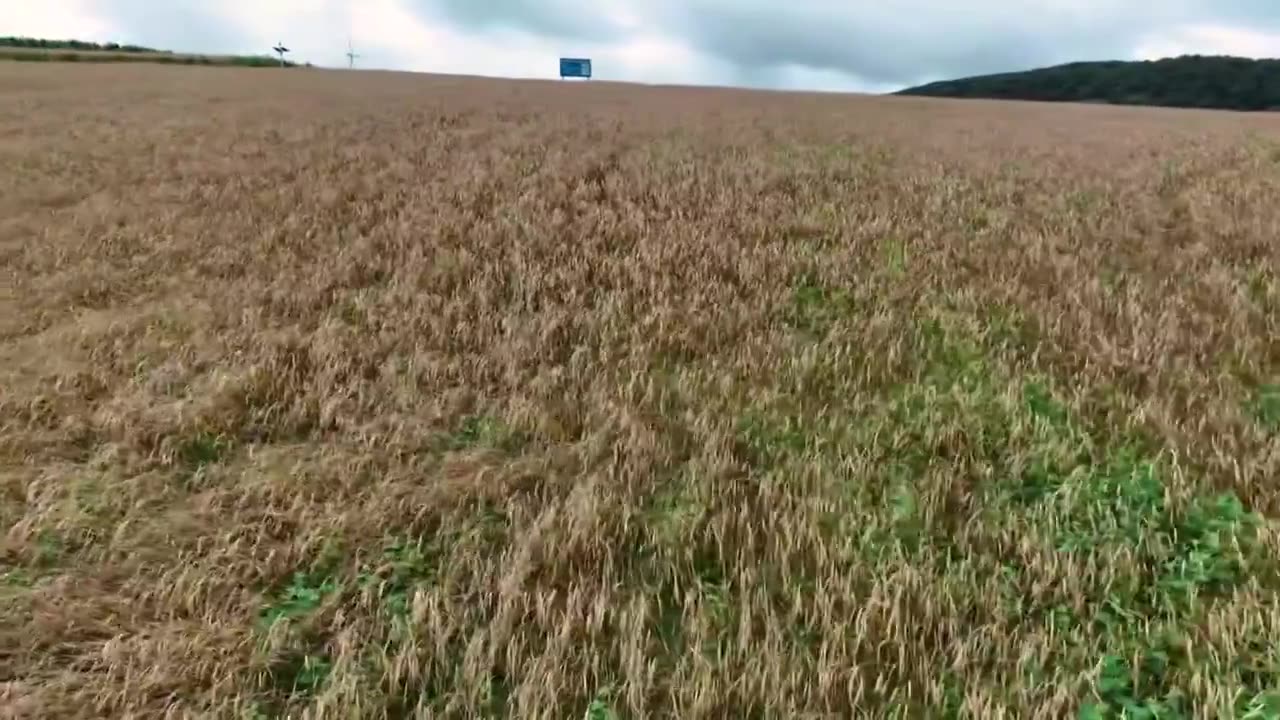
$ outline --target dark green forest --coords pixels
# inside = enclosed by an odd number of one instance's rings
[[[0,47],[54,50],[95,51],[110,52],[145,53],[166,53],[170,51],[162,51],[150,48],[127,44],[107,43],[99,43],[76,40],[66,40],[4,36],[0,36]]]
[[[210,55],[179,53],[128,44],[90,42],[86,41],[5,36],[0,36],[0,60],[32,62],[139,62],[170,64],[239,66],[246,67],[280,67],[280,60],[267,55]],[[285,60],[284,67],[298,67],[297,63]]]
[[[987,75],[935,82],[898,91],[897,95],[1101,103],[1251,111],[1280,110],[1280,60],[1258,60],[1227,56],[1187,55],[1152,61],[1121,61],[1077,62],[1026,71]]]

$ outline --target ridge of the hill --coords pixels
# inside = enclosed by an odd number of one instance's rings
[[[251,67],[296,67],[298,63],[286,60],[282,64],[278,59],[265,55],[219,55],[184,53],[157,49],[136,45],[111,42],[101,43],[70,39],[52,39],[10,36],[0,36],[0,60],[71,62],[139,62],[196,65],[227,65]]]
[[[897,91],[896,95],[1072,102],[1094,102],[1116,104],[1244,110],[1280,110],[1280,60],[1220,56],[1184,55],[1157,60],[1076,62],[1024,71],[994,74],[939,81]]]

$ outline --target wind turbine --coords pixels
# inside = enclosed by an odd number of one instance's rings
[[[354,69],[354,61],[360,56],[354,52],[352,45],[351,38],[349,37],[348,47],[348,51],[346,55],[349,61],[349,69]]]
[[[284,67],[285,64],[284,55],[291,51],[286,47],[284,46],[282,42],[278,42],[276,46],[272,48],[280,57],[280,66]]]

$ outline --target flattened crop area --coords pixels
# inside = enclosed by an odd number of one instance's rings
[[[21,718],[208,716],[232,718],[1280,717],[1280,230],[1280,119],[1264,115],[487,80],[385,73],[12,63],[0,70],[0,709]]]

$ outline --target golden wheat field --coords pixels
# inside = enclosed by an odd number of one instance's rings
[[[0,63],[0,716],[19,718],[1280,718],[1280,326],[1280,118],[1270,115],[479,79],[393,73]]]

